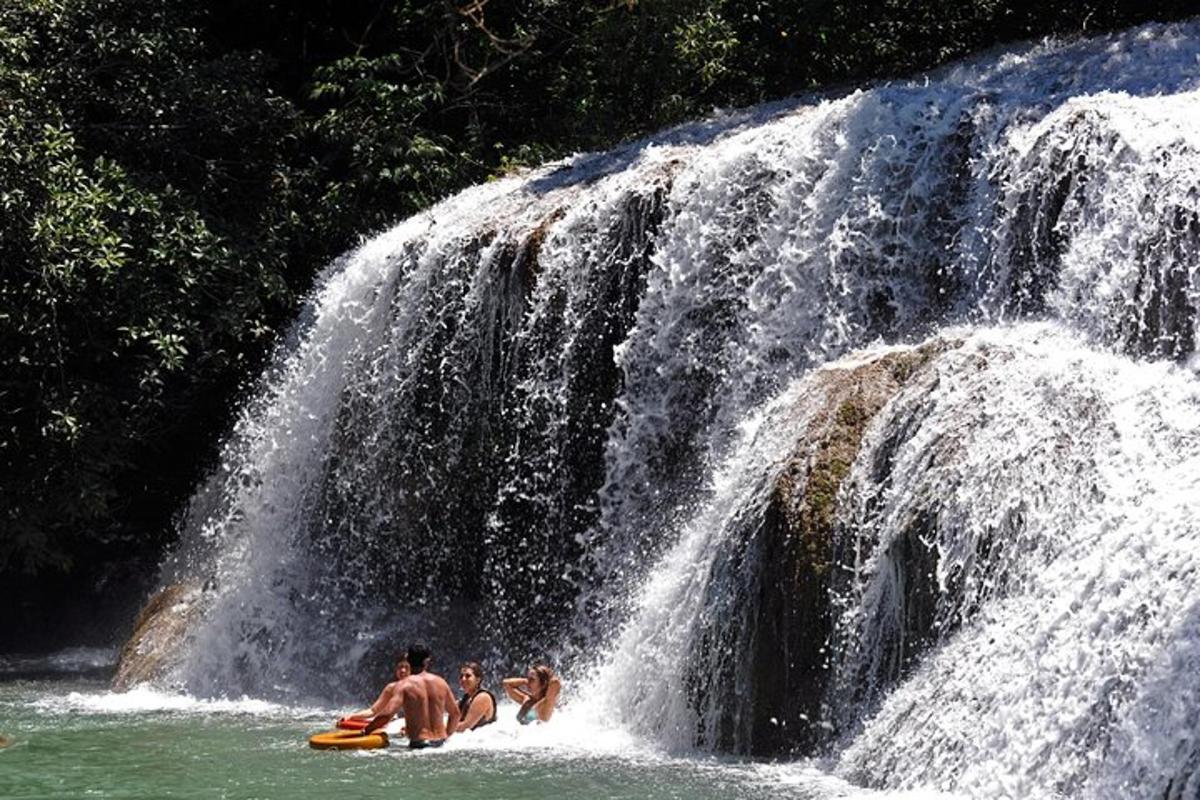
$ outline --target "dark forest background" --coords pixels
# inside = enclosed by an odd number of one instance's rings
[[[357,241],[455,191],[509,170],[582,150],[591,150],[711,111],[815,89],[909,74],[997,43],[1050,35],[1092,34],[1150,20],[1168,21],[1197,11],[1189,1],[1053,0],[1034,4],[971,0],[849,2],[834,0],[396,0],[0,0],[0,587],[0,652],[112,640],[136,611],[193,485],[210,467],[243,393],[320,268]]]

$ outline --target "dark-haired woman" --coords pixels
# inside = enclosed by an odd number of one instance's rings
[[[460,719],[456,732],[473,730],[496,721],[496,701],[491,692],[482,687],[483,677],[483,669],[478,662],[466,662],[460,668],[459,682],[464,693],[459,702]]]
[[[397,661],[394,670],[395,680],[386,685],[377,699],[370,707],[349,715],[346,719],[362,721],[369,721],[375,717],[390,699],[397,685],[411,675],[411,667],[406,655],[402,654]],[[398,715],[403,716],[402,712]]]
[[[535,721],[548,722],[553,714],[561,689],[561,681],[554,673],[551,668],[543,664],[533,665],[524,677],[505,678],[503,684],[506,692],[511,699],[521,704],[518,713],[518,722],[524,725]]]

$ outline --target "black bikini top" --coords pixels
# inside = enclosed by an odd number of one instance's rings
[[[492,709],[490,717],[482,719],[470,729],[473,730],[496,721],[497,706],[495,697],[488,689],[480,689],[475,694],[471,695],[464,694],[458,703],[460,715],[465,719],[471,703],[478,694],[485,694],[492,699]]]

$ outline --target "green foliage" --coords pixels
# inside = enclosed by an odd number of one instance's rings
[[[7,7],[0,14],[0,96],[4,101],[0,124],[0,343],[0,516],[6,535],[0,539],[0,569],[69,568],[73,561],[132,536],[158,541],[162,530],[130,531],[130,505],[141,493],[124,488],[141,471],[161,466],[198,394],[228,383],[242,361],[253,360],[272,324],[290,305],[284,253],[264,251],[254,230],[278,217],[288,198],[242,185],[277,166],[270,159],[286,126],[272,127],[273,103],[263,87],[251,84],[246,63],[203,59],[195,28],[164,24],[168,10],[181,22],[189,15],[165,3],[62,1]]]

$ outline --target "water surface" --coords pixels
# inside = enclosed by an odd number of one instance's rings
[[[334,709],[293,708],[251,699],[206,701],[142,690],[116,695],[98,678],[61,677],[0,682],[0,731],[12,741],[0,751],[0,797],[10,800],[49,798],[303,798],[493,798],[638,798],[826,798],[855,796],[861,793],[810,765],[757,763],[704,757],[670,757],[611,730],[589,727],[565,714],[560,727],[523,728],[506,719],[487,729],[452,739],[443,751],[410,752],[395,743],[387,750],[351,752],[314,751],[307,746],[307,736],[330,725]]]

